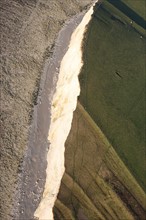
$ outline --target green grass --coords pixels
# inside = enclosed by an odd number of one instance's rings
[[[88,218],[89,219],[97,220],[98,219],[103,220],[108,219],[117,220],[117,216],[118,216],[118,219],[122,219],[120,215],[122,213],[123,220],[124,219],[133,220],[133,218],[128,212],[121,202],[119,198],[117,198],[115,194],[100,177],[96,177],[95,180],[96,184],[90,186],[93,191],[98,195],[98,199],[94,197],[94,201],[92,195],[91,199],[78,184],[67,174],[65,174],[63,178],[63,182],[67,187],[67,188],[71,189],[73,194],[77,198]],[[106,196],[110,195],[110,198],[108,202],[106,202],[105,203],[103,194],[106,194]],[[119,217],[118,214],[116,215],[113,212],[119,209],[121,209],[119,212]],[[97,185],[103,186],[102,187],[103,193],[100,188],[98,189]]]
[[[58,216],[59,214],[59,220],[65,219],[70,220],[75,220],[70,210],[70,209],[67,208],[61,201],[57,199],[55,203],[55,207],[57,210],[56,209],[57,215]]]
[[[109,140],[112,145],[135,177],[141,186],[146,191],[145,140],[145,99],[146,101],[145,92],[145,39],[140,37],[140,34],[135,31],[129,24],[125,24],[121,22],[123,19],[115,20],[111,19],[110,14],[102,9],[100,8],[96,13],[89,26],[84,46],[84,53],[83,57],[84,63],[83,69],[80,75],[81,91],[80,100],[83,105],[97,124],[101,129]]]
[[[82,105],[78,102],[77,108],[74,114],[71,131],[66,142],[65,159],[65,173],[62,180],[61,186],[54,210],[55,219],[82,219],[124,220],[145,219],[146,202],[146,196],[143,189],[146,190],[145,179],[145,117],[145,62],[145,40],[130,24],[130,19],[107,3],[103,4],[110,12],[99,9],[93,19],[89,26],[85,38],[83,59],[84,63],[83,69],[80,75],[81,91],[80,100]],[[111,11],[116,17],[116,19],[111,19]],[[139,26],[132,25],[140,31]]]
[[[91,135],[90,137],[92,141],[95,137],[98,141],[98,143],[100,147],[98,147],[98,151],[100,149],[98,157],[101,157],[102,161],[100,165],[98,166],[98,170],[100,170],[104,162],[105,164],[105,166],[113,172],[115,176],[117,176],[120,181],[130,192],[139,202],[144,209],[146,209],[145,198],[145,194],[135,179],[131,174],[117,154],[112,145],[111,145],[106,137],[101,130],[93,120],[89,114],[88,114],[80,103],[79,102],[77,108],[80,113],[84,119],[85,120],[87,121],[87,127],[92,131],[93,137]],[[103,157],[102,155],[103,153]]]
[[[100,129],[83,107],[78,102],[78,105],[74,115],[71,131],[66,143],[65,160],[65,165],[66,167],[58,197],[63,205],[59,205],[57,199],[55,206],[61,212],[64,217],[60,218],[55,208],[54,210],[56,217],[55,219],[68,219],[67,216],[72,215],[69,219],[82,219],[77,217],[80,209],[88,219],[118,220],[134,220],[137,215],[139,219],[144,220],[145,198],[145,194],[134,178],[130,173]]]
[[[128,6],[135,11],[141,16],[145,19],[146,19],[146,1],[144,0],[122,0],[122,2],[123,2]]]
[[[123,22],[128,26],[130,27],[131,26],[144,37],[146,37],[146,32],[144,28],[143,28],[139,25],[133,21],[132,26],[131,23],[131,18],[130,18],[126,15],[111,4],[106,0],[104,0],[102,4],[103,7],[106,8],[106,9],[109,13],[113,15],[117,18]],[[139,4],[140,7],[143,12],[145,11],[145,6],[144,8],[142,4]],[[137,10],[134,11],[144,18],[145,17],[141,15],[143,14],[139,14],[137,11]],[[132,2],[136,3],[135,2],[135,1],[132,0]],[[127,4],[127,6],[131,7],[130,6],[130,5]],[[132,9],[134,10],[134,6]],[[124,1],[123,1],[124,3],[126,2]]]

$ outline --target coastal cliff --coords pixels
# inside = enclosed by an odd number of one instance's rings
[[[47,157],[47,163],[48,161],[47,169],[47,173],[43,197],[38,208],[34,215],[40,219],[53,219],[52,211],[59,189],[62,177],[65,169],[64,166],[64,160],[65,142],[69,133],[71,126],[73,116],[73,112],[76,108],[77,102],[77,96],[79,95],[80,91],[78,76],[82,67],[82,43],[86,26],[90,20],[93,12],[93,5],[85,15],[80,23],[72,34],[68,50],[67,51],[61,62],[57,84],[51,107],[51,120],[48,138],[50,142],[50,148]]]
[[[112,6],[110,1],[78,0],[2,0],[0,4],[1,8],[1,68],[2,72],[1,83],[1,111],[0,188],[0,219],[9,220],[29,219],[42,220],[60,219],[85,220],[96,219],[110,220],[125,219],[132,220],[145,219],[146,214],[144,186],[144,156],[141,137],[145,137],[141,131],[145,127],[143,120],[145,114],[141,103],[144,103],[145,97],[143,87],[145,76],[144,71],[144,51],[145,37],[144,30],[121,10]],[[131,6],[127,3],[136,13],[144,14],[144,1],[135,3],[131,0]],[[127,111],[126,121],[122,119]],[[138,103],[135,102],[135,97],[138,97]],[[80,92],[80,96],[77,103],[77,97]],[[140,132],[136,132],[136,125]],[[139,143],[136,138],[140,136]],[[138,104],[134,110],[134,104]],[[131,119],[134,123],[131,127]]]
[[[46,60],[52,56],[55,40],[59,31],[64,24],[66,20],[85,9],[94,2],[89,0],[77,1],[65,0],[67,1],[55,0],[48,1],[42,0],[38,0],[29,1],[25,0],[6,1],[2,0],[0,3],[1,7],[1,61],[1,68],[2,72],[1,83],[1,156],[0,164],[1,174],[1,189],[0,193],[1,203],[0,215],[3,220],[15,218],[14,205],[17,199],[14,197],[19,197],[18,192],[21,187],[18,186],[19,178],[21,181],[24,161],[24,158],[29,156],[29,161],[36,169],[37,159],[36,159],[40,153],[40,160],[41,164],[40,168],[41,178],[36,181],[40,184],[37,191],[38,197],[31,206],[29,214],[30,218],[33,216],[33,212],[40,200],[42,194],[45,181],[44,180],[46,164],[46,146],[50,145],[40,145],[40,149],[37,149],[34,155],[29,146],[29,135],[31,132],[35,108],[40,104],[40,100],[37,95],[41,96],[41,89],[39,89],[40,79],[43,78],[42,83],[42,88],[45,81],[44,66]],[[48,119],[47,123],[49,128],[49,124],[50,114],[47,115]],[[49,90],[51,91],[51,82]],[[47,121],[44,117],[43,121]],[[43,157],[45,161],[41,161]],[[25,210],[21,210],[22,214]],[[27,163],[28,167],[29,170],[29,163]],[[33,145],[35,145],[32,140]]]

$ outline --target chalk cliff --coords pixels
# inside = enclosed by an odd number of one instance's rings
[[[44,192],[43,197],[39,206],[34,215],[40,219],[53,219],[52,213],[52,209],[54,205],[55,200],[59,190],[59,188],[64,171],[64,155],[65,147],[64,145],[71,127],[71,124],[73,115],[73,111],[75,110],[77,102],[77,97],[80,91],[78,77],[78,73],[79,75],[82,65],[82,52],[81,48],[85,30],[87,25],[91,18],[93,11],[93,5],[85,15],[81,22],[72,34],[70,43],[67,51],[61,62],[58,80],[56,90],[53,99],[51,109],[51,121],[48,138],[51,143],[47,158],[48,163],[47,168],[47,174]]]
[[[31,1],[25,0],[15,0],[9,1],[3,0],[0,1],[1,13],[0,17],[1,19],[1,68],[2,72],[1,83],[1,153],[0,168],[1,186],[0,195],[1,201],[0,218],[5,220],[14,218],[15,216],[12,210],[14,209],[15,197],[19,188],[18,183],[18,179],[21,178],[21,174],[23,169],[24,155],[29,157],[29,163],[26,164],[29,171],[29,165],[32,170],[38,168],[37,163],[37,157],[40,161],[39,164],[41,164],[39,174],[46,166],[46,159],[44,156],[44,162],[42,159],[46,152],[45,146],[40,144],[39,151],[38,148],[34,154],[29,147],[29,143],[28,138],[32,128],[32,119],[34,114],[34,110],[40,103],[38,97],[38,90],[41,96],[41,90],[39,91],[40,80],[44,70],[44,64],[47,58],[51,57],[52,55],[55,40],[59,31],[64,24],[64,22],[90,5],[94,1],[86,0],[81,1],[75,0],[76,1],[68,0],[64,1],[60,0],[35,0]],[[35,181],[40,184],[37,193],[39,197],[30,204],[30,210],[26,213],[31,217],[40,200],[42,193],[44,184],[43,177]],[[28,188],[27,198],[31,200],[33,196],[29,196],[29,186]],[[48,115],[48,121],[43,118],[44,122],[49,124],[50,115]],[[32,142],[34,147],[34,134]],[[34,128],[38,129],[39,123]],[[45,82],[45,76],[41,83]],[[33,170],[30,174],[34,175]],[[49,88],[51,91],[51,82]],[[20,213],[24,213],[23,209]],[[25,153],[27,149],[28,154]]]

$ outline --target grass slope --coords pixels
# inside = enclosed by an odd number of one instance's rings
[[[56,220],[60,218],[58,212],[58,207],[62,215],[62,219],[68,219],[68,213],[73,215],[69,219],[91,219],[95,220],[99,219],[106,220],[115,220],[119,219],[123,220],[138,219],[145,220],[145,194],[118,156],[109,142],[100,129],[80,104],[78,102],[78,107],[74,114],[72,128],[67,141],[66,146],[65,159],[66,171],[63,177],[58,199],[56,202],[54,210]],[[59,203],[64,204],[59,207]]]
[[[146,20],[146,1],[144,0],[122,0],[123,3],[124,1],[124,3],[135,11]]]
[[[94,15],[85,37],[84,50],[84,66],[80,76],[81,90],[80,100],[82,105],[78,102],[77,108],[74,114],[72,126],[69,136],[66,143],[65,160],[66,171],[63,177],[58,197],[54,209],[55,220],[61,219],[64,220],[70,219],[99,220],[145,220],[146,216],[146,197],[143,189],[146,189],[145,180],[145,151],[144,147],[145,139],[145,123],[143,119],[145,118],[145,93],[144,89],[145,83],[145,62],[144,58],[145,52],[145,39],[140,35],[139,31],[143,30],[136,25],[131,23],[130,19],[106,2]],[[113,13],[111,15],[108,10]],[[138,27],[138,31],[134,29]]]
[[[84,47],[84,53],[83,57],[84,61],[84,66],[80,76],[81,90],[80,100],[83,105],[97,124],[99,126],[130,170],[144,190],[146,190],[145,142],[145,122],[144,118],[146,118],[145,111],[145,61],[145,38],[141,38],[140,34],[131,26],[121,19],[113,16],[106,10],[105,6],[101,6],[96,12],[88,28],[88,33],[87,31]]]

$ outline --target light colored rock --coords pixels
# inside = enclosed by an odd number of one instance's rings
[[[79,95],[80,91],[78,77],[80,71],[82,66],[82,49],[81,51],[82,42],[86,26],[90,20],[93,12],[93,5],[85,15],[81,22],[72,34],[68,50],[63,58],[60,68],[56,91],[54,95],[52,103],[51,116],[51,124],[49,132],[48,138],[51,144],[48,154],[47,159],[48,163],[47,168],[47,175],[43,197],[38,208],[35,213],[35,217],[45,220],[49,219],[49,220],[53,219],[52,209],[58,193],[62,176],[64,172],[64,144],[70,131],[73,114],[74,109],[75,110],[77,102],[77,96]]]
[[[9,1],[5,0],[1,0],[0,3],[1,11],[0,18],[1,22],[0,26],[1,42],[1,57],[0,61],[1,75],[1,138],[0,178],[1,180],[0,189],[1,207],[0,210],[0,219],[7,220],[14,219],[12,212],[13,207],[16,200],[14,196],[15,192],[18,191],[17,185],[22,166],[23,158],[28,145],[28,137],[30,126],[32,123],[32,118],[34,107],[36,104],[39,85],[45,62],[52,52],[52,47],[58,33],[64,24],[64,22],[74,15],[77,14],[91,4],[93,0],[22,0],[13,0]]]

